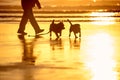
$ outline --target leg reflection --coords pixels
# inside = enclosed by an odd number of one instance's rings
[[[36,36],[35,38],[31,39],[27,39],[26,40],[25,35],[18,35],[18,37],[20,40],[22,44],[23,52],[22,61],[25,62],[32,64],[34,64],[36,59],[36,57],[34,55],[34,44],[36,40],[38,37]]]
[[[59,49],[61,50],[64,49],[63,43],[61,38],[57,38],[54,40],[50,39],[50,45],[52,48],[52,50]]]
[[[81,39],[79,39],[75,38],[74,40],[70,39],[69,38],[70,48],[79,48],[80,50]]]

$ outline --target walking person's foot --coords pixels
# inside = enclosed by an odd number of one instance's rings
[[[44,29],[40,29],[39,32],[36,32],[36,35],[39,35],[42,31],[43,33]]]
[[[16,32],[20,35],[27,35],[27,33],[25,32]]]

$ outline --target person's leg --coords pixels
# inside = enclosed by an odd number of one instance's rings
[[[41,30],[37,22],[38,21],[36,21],[32,11],[32,10],[33,9],[29,10],[29,16],[30,22],[34,29],[36,34],[40,34],[39,33],[44,31],[42,28]]]
[[[25,28],[26,23],[27,25],[28,18],[28,14],[27,13],[29,12],[25,11],[24,12],[20,23],[19,28],[17,33],[24,34],[28,34],[24,32]]]

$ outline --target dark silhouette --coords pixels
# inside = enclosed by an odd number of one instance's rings
[[[59,22],[58,24],[53,22],[55,21],[54,19],[50,25],[49,31],[50,33],[50,38],[52,35],[52,30],[54,32],[58,39],[62,34],[62,30],[65,29],[63,22]]]
[[[33,53],[35,52],[33,52],[34,50],[34,44],[35,42],[38,37],[38,35],[34,36],[36,37],[30,40],[32,41],[26,39],[25,36],[26,35],[18,35],[18,37],[20,40],[22,44],[23,50],[23,54],[22,61],[25,62],[32,64],[34,64],[36,59],[36,58]]]
[[[50,39],[52,36],[52,32],[54,32],[57,38],[57,39],[60,38],[61,34],[62,36],[62,30],[65,29],[63,22],[61,20],[59,23],[55,23],[55,21],[54,19],[50,25],[49,31],[46,33],[42,33],[38,35],[44,35],[50,33]],[[34,37],[34,35],[27,35],[30,37]]]
[[[19,26],[18,33],[23,34],[24,35],[28,33],[24,32],[25,28],[26,25],[28,20],[30,20],[30,22],[33,27],[35,31],[36,35],[39,34],[39,33],[45,31],[42,29],[40,29],[38,24],[37,23],[33,14],[32,8],[33,8],[36,4],[39,9],[41,8],[40,2],[37,0],[21,0],[22,6],[22,7],[24,11],[22,18],[22,19]]]
[[[73,32],[76,39],[77,38],[78,38],[76,34],[79,33],[79,37],[81,37],[81,31],[80,24],[72,24],[70,20],[68,19],[69,22],[71,26],[70,25],[69,34],[69,38],[71,36],[71,32]]]

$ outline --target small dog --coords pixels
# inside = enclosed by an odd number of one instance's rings
[[[69,31],[69,38],[71,36],[71,32],[73,32],[76,39],[77,38],[78,38],[76,34],[79,33],[79,37],[81,37],[81,31],[80,24],[72,24],[70,20],[68,18],[67,20],[70,24],[71,25]]]
[[[65,29],[64,25],[62,21],[58,23],[54,23],[55,20],[54,19],[50,25],[49,31],[50,33],[50,38],[52,35],[52,30],[54,32],[58,39],[62,34],[62,30]]]
[[[37,35],[37,36],[44,35],[50,33],[50,39],[52,35],[52,32],[54,32],[58,39],[62,34],[62,30],[65,29],[64,25],[62,21],[58,23],[54,23],[55,21],[54,19],[50,25],[49,31],[46,33],[42,33]],[[34,35],[27,35],[30,37],[34,37]]]

